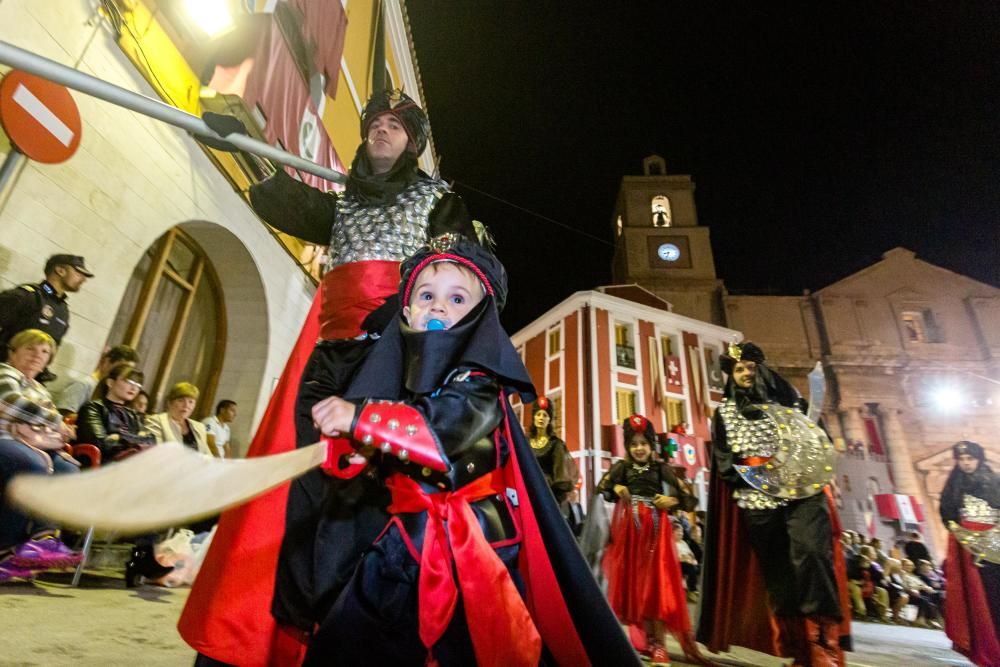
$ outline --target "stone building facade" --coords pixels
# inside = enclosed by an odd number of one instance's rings
[[[807,374],[818,359],[824,363],[828,385],[824,414],[828,428],[843,449],[864,459],[869,472],[887,462],[894,493],[914,497],[923,508],[924,527],[932,547],[943,555],[945,530],[938,516],[938,499],[954,463],[949,449],[957,440],[968,439],[982,443],[994,465],[1000,461],[1000,304],[1000,289],[923,261],[903,247],[886,252],[880,261],[812,294],[797,297],[725,296],[727,323],[763,347],[772,365],[804,391]],[[872,506],[865,498],[887,492],[884,476],[876,472],[882,488],[873,492],[862,478],[851,483],[847,507]],[[880,515],[875,507],[879,536],[887,537],[886,527],[900,529],[899,520]],[[861,514],[853,515],[850,527],[864,532],[869,529]]]

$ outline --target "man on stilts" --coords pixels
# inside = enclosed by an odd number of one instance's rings
[[[776,655],[793,656],[795,665],[812,666],[844,665],[843,649],[849,640],[844,613],[846,585],[842,554],[836,539],[841,529],[827,489],[833,469],[829,462],[831,444],[819,427],[803,415],[804,402],[790,384],[766,365],[764,352],[750,342],[730,345],[721,365],[728,376],[724,400],[715,412],[713,423],[713,469],[708,528],[702,613],[698,638],[715,651],[727,649],[730,642]],[[760,589],[761,574],[766,589]]]

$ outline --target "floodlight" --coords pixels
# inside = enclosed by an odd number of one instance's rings
[[[959,409],[968,402],[964,392],[958,387],[952,384],[945,384],[935,387],[931,392],[931,397],[934,405],[938,410],[945,411],[953,411]]]
[[[229,0],[184,0],[185,10],[198,27],[202,30],[212,39],[235,27]]]

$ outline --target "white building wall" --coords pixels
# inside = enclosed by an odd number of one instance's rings
[[[267,402],[309,308],[315,288],[194,141],[180,130],[78,93],[73,93],[83,120],[81,144],[74,158],[60,165],[25,164],[0,211],[0,288],[40,280],[46,256],[62,252],[84,255],[96,276],[78,293],[70,296],[71,327],[53,366],[59,375],[76,376],[91,373],[106,341],[125,288],[136,263],[155,240],[173,226],[186,223],[212,259],[225,287],[229,344],[216,398],[232,398],[244,407],[234,435],[245,445]],[[3,0],[0,4],[0,39],[153,98],[155,93],[120,50],[106,21],[96,13],[97,3],[90,0]]]

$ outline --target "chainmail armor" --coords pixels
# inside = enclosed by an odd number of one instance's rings
[[[738,409],[735,403],[726,397],[720,405],[719,410],[726,432],[727,439],[731,450],[738,458],[759,457],[772,457],[776,453],[779,440],[776,423],[768,419],[755,420],[747,419]],[[733,491],[733,498],[739,507],[747,509],[773,509],[787,505],[789,501],[771,496],[753,488],[739,488]]]
[[[333,225],[327,260],[325,267],[327,271],[339,265],[360,261],[373,260],[402,261],[414,254],[426,244],[429,215],[442,194],[449,190],[448,185],[438,179],[421,179],[409,186],[389,205],[363,205],[353,199],[343,198],[338,199],[336,219]]]

